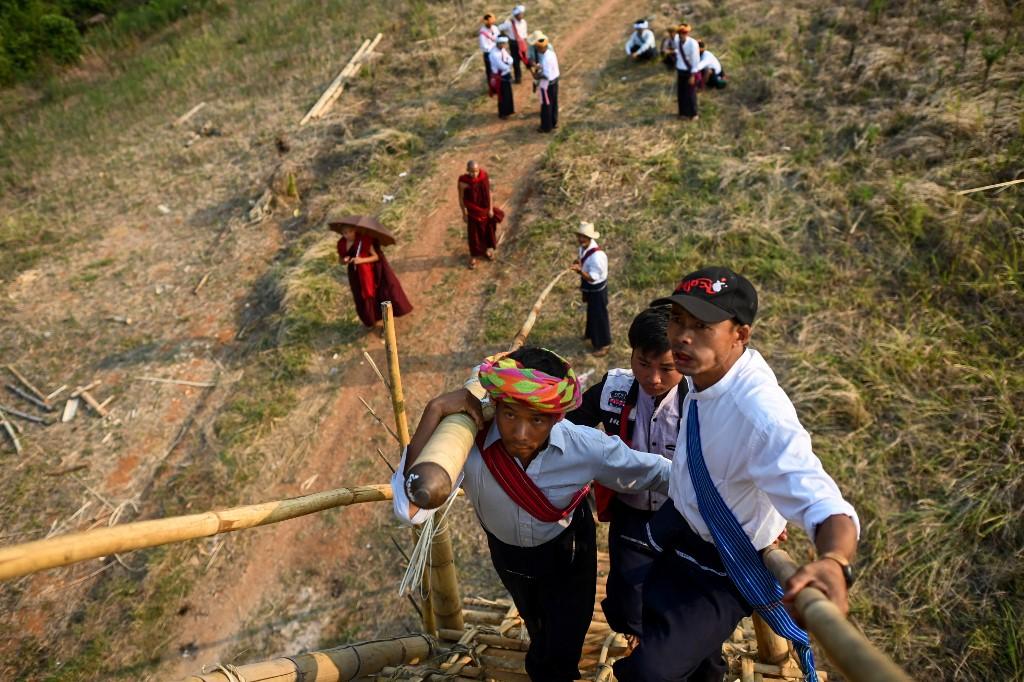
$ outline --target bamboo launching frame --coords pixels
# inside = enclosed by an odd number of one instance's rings
[[[816,588],[808,587],[798,593],[795,605],[809,632],[816,638],[831,660],[847,678],[855,682],[911,682],[911,678],[883,653],[867,640],[824,594]],[[764,553],[764,563],[783,585],[799,568],[784,550],[773,548]]]
[[[437,648],[437,642],[424,634],[349,645],[241,666],[216,666],[222,669],[188,678],[188,682],[236,682],[241,679],[249,682],[338,682],[365,678],[387,667],[421,661],[433,655]]]
[[[0,549],[0,580],[7,580],[31,573],[103,556],[265,525],[337,507],[366,502],[391,500],[390,485],[371,485],[351,488],[341,488],[294,498],[192,515],[145,521],[50,538]]]
[[[424,606],[424,613],[431,612],[434,616],[428,626],[429,631],[435,627],[459,629],[463,627],[461,600],[450,533],[446,522],[442,522],[438,527],[432,540],[426,578],[429,604]],[[390,390],[400,443],[403,449],[409,445],[410,437],[399,363],[396,333],[392,306],[389,301],[381,304],[386,346]]]

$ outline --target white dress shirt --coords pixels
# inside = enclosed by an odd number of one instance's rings
[[[800,423],[794,407],[762,356],[754,350],[748,348],[723,378],[703,391],[693,392],[691,379],[687,378],[690,390],[685,399],[671,478],[670,496],[679,512],[704,540],[713,541],[701,515],[687,466],[686,423],[690,402],[697,402],[703,459],[719,493],[757,549],[761,550],[776,540],[788,520],[801,524],[813,540],[816,527],[830,516],[839,514],[850,516],[860,533],[859,519],[853,507],[844,500],[837,486],[812,451],[810,436]]]
[[[606,281],[608,277],[608,260],[607,255],[602,249],[592,254],[581,266],[582,271],[589,275],[591,279],[587,284],[594,285],[599,284]],[[593,238],[587,247],[579,247],[579,258],[582,259],[583,255],[590,249],[599,247],[597,243]]]
[[[498,26],[501,32],[505,33],[511,38],[510,42],[515,42],[517,37],[525,40],[528,34],[527,23],[526,18],[517,19],[510,15],[505,21]]]
[[[495,26],[488,27],[481,25],[479,32],[479,36],[478,41],[481,52],[488,53],[496,46],[496,40],[499,35],[499,29]]]
[[[510,53],[497,46],[489,52],[489,59],[492,72],[503,76],[509,74],[512,68],[513,63],[513,59]]]
[[[631,450],[618,437],[610,438],[601,431],[562,420],[552,428],[547,446],[537,454],[525,472],[556,508],[565,508],[580,489],[594,480],[618,492],[634,492],[650,488],[667,493],[671,463],[659,455]],[[572,515],[558,522],[550,523],[539,521],[513,501],[491,474],[478,449],[474,444],[456,486],[464,487],[482,526],[504,543],[522,547],[533,547],[556,538],[572,522]],[[420,510],[410,518],[408,498],[405,493],[405,453],[391,481],[395,514],[403,521],[419,525],[438,510]],[[500,437],[496,424],[492,424],[484,442],[487,448]]]
[[[626,55],[632,55],[634,51],[632,48],[639,47],[636,51],[641,53],[650,49],[654,49],[656,45],[656,41],[654,33],[649,29],[644,29],[639,37],[635,30],[631,33],[630,37],[625,46]]]
[[[709,50],[705,49],[704,53],[700,57],[698,64],[697,71],[703,71],[709,68],[716,74],[722,74],[722,67],[719,60]]]
[[[631,445],[634,449],[658,454],[670,460],[674,458],[681,421],[679,391],[681,386],[684,392],[687,385],[681,384],[672,388],[656,406],[654,397],[646,393],[640,388],[634,410],[636,417]],[[639,493],[620,495],[620,499],[628,505],[637,509],[657,511],[668,497],[655,491],[644,491]]]
[[[549,45],[546,51],[539,54],[538,58],[541,74],[541,78],[550,82],[556,80],[560,75],[560,71],[557,57],[553,48]]]
[[[688,35],[681,47],[678,33],[673,40],[673,44],[676,51],[676,69],[693,73],[697,73],[700,59],[699,46],[697,41]],[[689,63],[688,68],[683,58],[684,54]]]

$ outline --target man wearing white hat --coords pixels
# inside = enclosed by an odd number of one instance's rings
[[[509,37],[502,35],[497,38],[496,45],[489,54],[490,61],[492,82],[490,90],[498,95],[498,114],[500,119],[505,119],[514,113],[514,106],[511,75],[513,63],[513,58],[509,51]]]
[[[510,50],[513,61],[514,79],[517,84],[521,82],[521,65],[525,62],[527,68],[531,67],[527,52],[527,41],[528,31],[524,5],[517,5],[506,20],[498,26],[499,30],[510,38]]]
[[[654,58],[657,53],[655,35],[649,26],[649,22],[645,19],[640,19],[633,24],[634,30],[625,46],[626,54],[632,59],[638,61],[646,61]]]
[[[608,354],[612,341],[609,316],[607,308],[608,302],[607,280],[608,276],[608,255],[601,249],[596,240],[600,237],[593,224],[583,221],[575,231],[578,245],[578,258],[570,267],[580,274],[582,297],[587,306],[587,314],[585,331],[583,338],[591,341],[593,348],[593,355],[600,357]]]

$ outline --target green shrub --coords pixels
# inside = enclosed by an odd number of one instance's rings
[[[58,64],[70,64],[76,62],[81,54],[82,46],[82,39],[74,22],[63,16],[52,14],[46,14],[39,18],[38,41],[39,54],[46,55]]]

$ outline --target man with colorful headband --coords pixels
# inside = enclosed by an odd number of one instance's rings
[[[617,492],[667,491],[669,461],[657,455],[631,450],[620,440],[563,420],[565,413],[581,405],[581,389],[573,371],[566,361],[547,349],[524,348],[509,354],[492,356],[478,368],[479,383],[495,406],[494,420],[485,422],[481,402],[466,388],[437,397],[428,404],[392,483],[396,516],[419,525],[436,510],[421,510],[410,503],[406,491],[406,475],[441,420],[451,413],[466,412],[481,428],[457,484],[463,486],[485,531],[493,565],[526,624],[531,640],[524,665],[532,681],[567,682],[580,678],[578,664],[593,612],[596,587],[596,527],[585,500],[593,480]]]
[[[667,332],[677,370],[685,376],[688,390],[683,403],[683,420],[672,463],[670,498],[647,524],[647,542],[658,555],[644,580],[641,642],[631,655],[615,662],[614,675],[620,682],[697,681],[721,680],[726,671],[721,648],[741,619],[755,610],[779,634],[793,641],[808,682],[816,680],[808,638],[781,606],[807,585],[817,587],[845,613],[859,530],[858,516],[813,452],[810,437],[799,421],[796,411],[763,357],[748,346],[759,301],[750,281],[726,268],[711,267],[685,275],[671,296],[653,301],[651,305],[672,305]],[[800,569],[787,583],[785,592],[763,564],[761,553],[770,548],[785,529],[787,520],[801,524],[815,544],[819,558]]]

